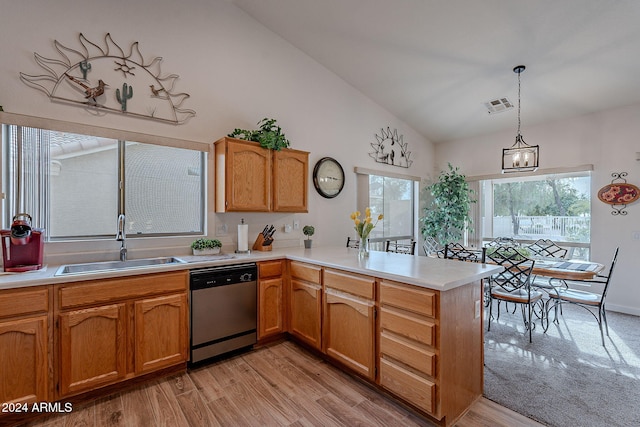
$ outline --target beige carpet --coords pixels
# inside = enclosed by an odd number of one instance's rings
[[[633,316],[607,311],[610,337],[605,337],[606,348],[602,346],[597,322],[583,308],[565,304],[559,325],[552,324],[545,334],[539,324],[533,334],[533,343],[529,343],[519,309],[514,315],[503,310],[498,321],[492,321],[491,328],[485,335],[485,397],[547,425],[560,427],[571,426],[589,427],[616,426],[640,426],[640,317]]]

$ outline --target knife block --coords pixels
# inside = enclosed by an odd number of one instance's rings
[[[252,248],[253,250],[262,251],[272,251],[272,245],[271,243],[265,246],[264,244],[265,240],[264,241],[264,236],[260,233],[257,238]]]

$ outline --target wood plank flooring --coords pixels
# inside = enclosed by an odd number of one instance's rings
[[[112,427],[185,426],[357,426],[432,426],[432,424],[370,387],[342,372],[292,343],[287,341],[239,355],[160,380],[74,408],[73,412],[37,420],[25,425],[31,427],[106,426]],[[456,426],[462,427],[541,426],[535,422],[485,399],[480,399]]]

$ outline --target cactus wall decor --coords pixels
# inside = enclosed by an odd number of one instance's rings
[[[116,97],[117,101],[121,104],[121,108],[123,112],[126,112],[127,108],[127,100],[132,98],[133,96],[133,88],[132,86],[128,86],[127,83],[123,83],[122,90],[122,97],[119,89],[116,89]]]
[[[163,74],[161,70],[162,57],[145,59],[141,53],[137,42],[132,43],[127,54],[107,33],[102,44],[90,41],[81,32],[78,37],[80,47],[75,49],[54,40],[54,47],[61,58],[48,58],[34,53],[35,61],[42,70],[43,74],[32,74],[20,73],[20,79],[26,84],[45,93],[51,101],[83,106],[88,109],[97,109],[174,124],[182,124],[195,115],[195,110],[182,108],[183,103],[191,96],[183,92],[177,92],[174,88],[179,77],[177,74]],[[150,88],[146,91],[137,91],[137,99],[133,100],[133,83],[139,88]],[[127,81],[120,88],[112,89],[124,77]]]

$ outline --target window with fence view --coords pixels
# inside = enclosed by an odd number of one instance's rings
[[[591,214],[590,205],[590,176],[589,172],[566,174],[544,175],[524,178],[510,178],[481,181],[482,221],[481,225],[483,240],[487,241],[497,237],[509,237],[525,242],[541,239],[550,239],[560,245],[569,248],[570,258],[589,259]]]

